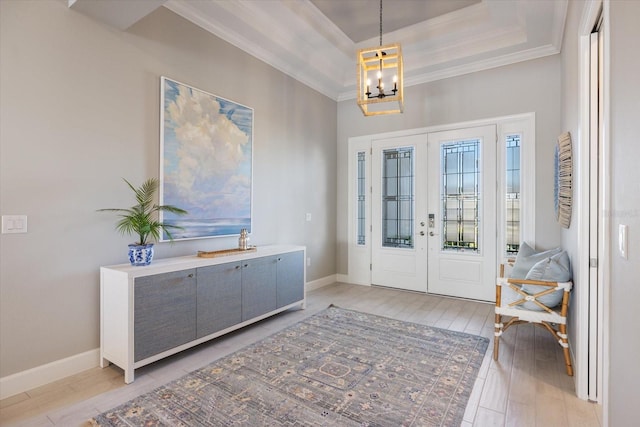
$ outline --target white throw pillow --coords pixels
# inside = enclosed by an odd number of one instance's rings
[[[516,259],[516,261],[510,274],[510,277],[515,278],[524,279],[533,266],[538,262],[557,254],[561,252],[562,248],[556,248],[546,251],[538,252],[525,242],[523,242],[520,246]]]
[[[534,265],[527,274],[525,278],[529,280],[536,280],[558,282],[568,282],[571,278],[570,263],[568,255],[564,250],[562,252],[542,260]],[[551,308],[557,306],[562,300],[564,290],[558,290],[554,292],[538,298],[539,302]],[[546,289],[542,286],[528,285],[522,285],[522,290],[527,293],[532,295]],[[536,310],[543,310],[534,303],[527,303],[524,308]]]

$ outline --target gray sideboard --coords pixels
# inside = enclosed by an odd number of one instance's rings
[[[296,306],[305,308],[305,246],[260,246],[257,251],[216,258],[182,257],[155,260],[150,266],[136,267],[125,264],[100,268],[101,324],[100,366],[104,367],[112,363],[123,369],[125,383],[132,383],[135,369]]]

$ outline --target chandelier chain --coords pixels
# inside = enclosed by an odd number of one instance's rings
[[[382,31],[383,33],[382,24],[382,0],[380,0],[380,36],[379,41],[381,47],[382,45]]]

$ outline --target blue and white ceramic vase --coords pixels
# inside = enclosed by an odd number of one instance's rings
[[[128,245],[129,249],[128,256],[132,266],[145,266],[150,264],[153,258],[154,250],[154,244],[152,243],[143,245],[131,244]]]

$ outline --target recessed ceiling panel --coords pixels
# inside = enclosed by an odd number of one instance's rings
[[[312,3],[355,43],[379,36],[380,32],[380,0],[311,0]],[[383,34],[437,17],[479,3],[481,0],[383,0]]]

